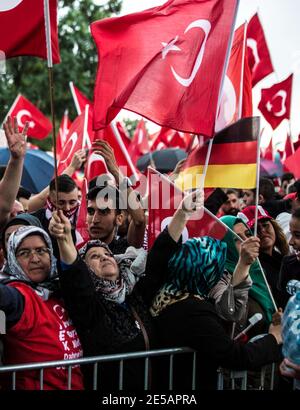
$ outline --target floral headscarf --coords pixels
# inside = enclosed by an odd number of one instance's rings
[[[84,258],[89,249],[96,247],[104,247],[116,261],[119,268],[119,277],[114,281],[108,279],[104,279],[98,276],[89,267],[90,274],[95,286],[95,290],[101,293],[105,299],[119,304],[124,302],[127,295],[131,294],[135,285],[145,271],[147,253],[143,248],[137,249],[131,246],[132,247],[127,248],[125,254],[113,255],[107,244],[98,240],[89,240],[79,251],[79,255]]]
[[[58,286],[58,280],[55,284],[55,279],[58,278],[56,270],[56,259],[53,254],[52,244],[49,235],[41,228],[30,226],[22,226],[10,235],[7,246],[8,259],[7,260],[7,267],[8,273],[5,280],[12,280],[17,279],[25,282],[34,288],[37,294],[45,300],[47,300],[51,294]],[[49,247],[50,263],[50,269],[49,274],[46,280],[37,284],[31,281],[18,263],[16,256],[17,249],[25,238],[34,235],[40,235],[44,240],[48,249]]]
[[[166,283],[162,286],[154,300],[151,309],[152,316],[157,316],[164,308],[178,300],[182,300],[190,295],[194,295],[204,299],[208,298],[209,291],[213,288],[223,275],[227,248],[226,244],[216,239],[206,236],[198,238],[192,238],[186,241],[170,260],[168,265],[169,275]]]

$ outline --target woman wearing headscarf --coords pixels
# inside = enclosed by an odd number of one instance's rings
[[[4,364],[22,364],[39,362],[80,358],[83,354],[77,334],[60,297],[58,286],[58,279],[56,271],[56,260],[53,255],[51,240],[43,229],[28,226],[19,228],[9,236],[7,252],[8,257],[7,264],[7,272],[0,284],[0,309],[6,313],[6,327],[7,331],[4,337]],[[44,383],[43,388],[49,390],[64,390],[68,388],[68,368],[61,367],[44,369]],[[26,371],[17,373],[16,385],[18,389],[35,390],[40,388],[39,371]],[[83,389],[82,377],[79,367],[74,367],[72,371],[72,389]]]
[[[70,236],[70,224],[67,218],[60,211],[54,214],[49,228],[52,235],[56,237],[60,252],[61,268],[59,273],[61,286],[66,306],[79,334],[85,356],[143,351],[155,348],[155,331],[149,309],[150,304],[155,294],[166,277],[157,275],[157,270],[148,266],[145,273],[146,260],[147,252],[143,249],[128,248],[125,254],[119,255],[113,255],[106,244],[98,240],[89,241],[78,253]],[[124,362],[124,390],[144,389],[144,360],[130,360]],[[118,390],[119,370],[119,363],[115,362],[101,365],[99,369],[98,390]],[[92,375],[87,372],[85,376],[86,386],[89,389]]]
[[[220,241],[207,237],[189,240],[182,246],[180,240],[181,234],[189,218],[199,206],[197,199],[197,193],[192,193],[185,198],[175,213],[169,225],[158,237],[148,257],[148,264],[160,257],[160,264],[157,268],[161,274],[166,269],[168,273],[167,279],[154,301],[151,311],[155,314],[160,344],[164,347],[172,347],[189,346],[197,351],[197,366],[198,372],[197,389],[216,389],[217,370],[219,366],[236,370],[255,369],[265,364],[280,360],[280,350],[278,346],[281,342],[281,331],[280,326],[270,325],[269,334],[250,344],[241,344],[232,340],[227,334],[222,321],[217,313],[213,303],[209,301],[209,293],[223,275],[226,257],[226,245]],[[187,369],[188,360],[184,358],[176,358],[174,388],[191,388],[191,368]],[[162,366],[161,375],[166,377]]]
[[[263,320],[258,323],[254,329],[256,333],[264,333],[267,329],[272,320],[272,315],[276,312],[260,268],[256,260],[250,267],[249,271],[252,282],[252,285],[249,291],[248,306],[248,311],[247,316],[250,317],[256,313],[261,313],[263,316]],[[225,268],[229,273],[233,273],[239,260],[239,253],[238,249],[241,245],[239,240],[234,236],[230,230],[228,230],[223,240],[227,245],[227,254]],[[225,216],[219,219],[232,230],[240,236],[242,240],[246,240],[252,234],[247,225],[241,218],[230,216]]]
[[[272,292],[275,301],[278,307],[283,308],[285,300],[282,298],[282,294],[278,290],[277,285],[280,273],[280,267],[284,256],[289,255],[289,248],[287,240],[282,229],[279,225],[276,220],[272,218],[262,206],[258,206],[257,236],[260,238],[260,247],[259,258],[267,280]],[[238,216],[244,220],[249,228],[253,229],[255,222],[255,206],[248,206],[241,211]]]

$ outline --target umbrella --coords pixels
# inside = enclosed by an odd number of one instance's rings
[[[173,171],[176,165],[181,159],[184,159],[188,156],[184,150],[177,148],[166,148],[168,149],[157,150],[152,152],[152,158],[156,168],[158,172],[164,173],[168,172]],[[150,154],[148,153],[138,159],[137,164],[137,168],[143,173],[151,163],[150,160]]]
[[[263,177],[281,177],[283,173],[283,168],[281,163],[276,163],[270,160],[265,159],[261,158],[260,161],[260,176]]]
[[[23,170],[21,185],[28,190],[33,193],[37,193],[43,190],[50,182],[53,177],[54,173],[54,159],[48,154],[43,151],[34,149],[29,149],[26,153]],[[0,164],[6,165],[10,157],[10,151],[6,148],[0,148]]]

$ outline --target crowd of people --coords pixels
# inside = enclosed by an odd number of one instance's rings
[[[142,200],[119,170],[112,149],[106,141],[96,141],[93,149],[102,154],[112,178],[111,182],[99,183],[98,179],[90,180],[86,197],[81,197],[81,191],[71,176],[86,162],[86,152],[80,149],[74,156],[71,165],[39,194],[33,195],[20,185],[26,149],[27,125],[21,133],[15,120],[8,117],[4,127],[10,153],[10,159],[0,182],[1,257],[0,290],[0,309],[6,314],[6,334],[1,335],[0,362],[4,365],[34,363],[120,353],[135,352],[167,347],[189,347],[197,351],[197,376],[196,389],[217,389],[217,369],[256,370],[269,363],[278,363],[278,388],[288,385],[279,381],[286,376],[285,365],[290,365],[296,378],[298,367],[282,356],[281,316],[289,297],[285,287],[289,279],[300,279],[300,183],[290,174],[284,175],[278,190],[271,179],[260,178],[257,233],[254,237],[256,190],[217,189],[205,202],[203,192],[199,190],[188,193],[182,200],[166,228],[159,233],[151,249],[147,249],[147,217]],[[227,230],[223,240],[207,236],[190,238],[183,243],[182,234],[188,222],[204,204],[215,213]],[[137,359],[124,362],[124,388],[129,391],[143,388],[145,370],[143,361]],[[67,367],[46,369],[44,376],[44,390],[67,390]],[[117,390],[119,367],[114,363],[104,363],[98,381],[98,390]],[[191,362],[181,356],[174,367],[174,388],[187,389],[191,384]],[[80,390],[93,388],[93,369],[74,365],[72,371],[72,389]],[[149,369],[152,389],[167,388],[168,377],[164,359],[154,361]],[[16,385],[18,389],[39,389],[39,372],[31,370],[17,374]],[[89,239],[83,243],[76,228],[80,204],[86,200],[86,222]],[[258,313],[263,317],[247,334],[248,340],[236,337],[247,327],[249,318]],[[0,381],[1,389],[9,388],[5,375]],[[255,335],[263,336],[249,341]]]

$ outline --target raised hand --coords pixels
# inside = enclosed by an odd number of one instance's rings
[[[240,256],[240,258],[244,265],[251,265],[256,259],[259,255],[260,239],[256,237],[250,237],[245,240],[241,245]]]
[[[6,122],[3,125],[4,130],[8,145],[9,150],[12,158],[17,159],[21,159],[25,157],[26,151],[26,137],[29,125],[29,122],[26,123],[22,132],[20,134],[16,117],[12,119],[9,115]]]
[[[63,214],[62,210],[58,210],[53,212],[52,217],[49,224],[49,230],[50,234],[58,240],[66,240],[70,237],[71,233],[71,224],[68,218]]]
[[[72,159],[70,166],[74,168],[74,170],[76,170],[80,169],[82,165],[86,160],[86,153],[84,149],[79,149],[81,150],[76,151]]]
[[[191,215],[203,207],[204,203],[204,191],[200,189],[191,192],[185,196],[181,203],[178,209],[182,209],[187,215]]]
[[[95,153],[102,155],[106,163],[109,172],[114,176],[117,181],[119,181],[121,176],[119,168],[112,148],[109,144],[109,143],[103,140],[95,140],[92,145],[92,148]]]

